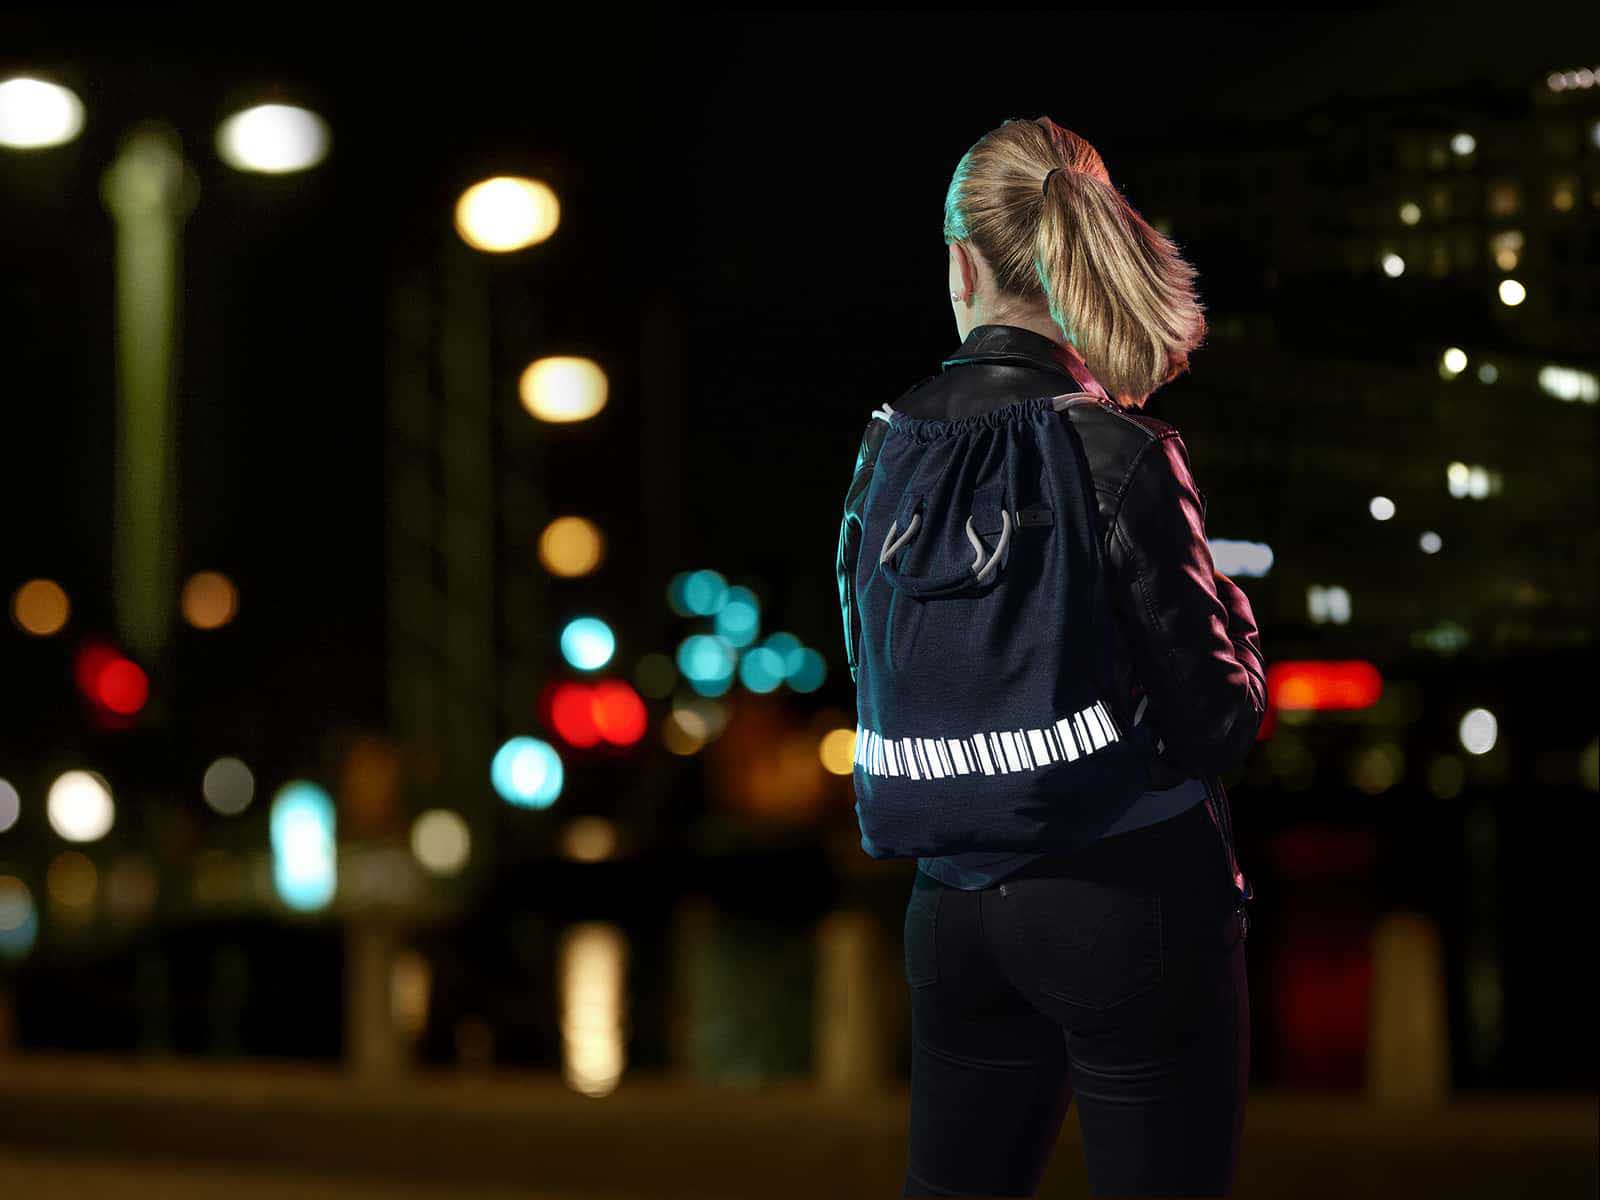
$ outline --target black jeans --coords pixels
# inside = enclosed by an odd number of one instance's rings
[[[1242,930],[1222,842],[1202,804],[1178,817],[1043,860],[981,892],[952,888],[918,871],[905,916],[905,974],[911,997],[912,1048],[908,1159],[903,1195],[1033,1196],[1076,1092],[1089,1188],[1094,1196],[1226,1195],[1232,1184],[1247,1090],[1249,1019]]]

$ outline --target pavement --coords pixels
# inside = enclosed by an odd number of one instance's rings
[[[549,1074],[421,1072],[385,1081],[356,1081],[331,1065],[26,1055],[0,1059],[0,1196],[25,1200],[70,1196],[240,1200],[271,1197],[524,1198],[531,1200],[768,1200],[899,1196],[907,1097],[903,1086],[856,1095],[823,1094],[804,1079],[741,1090],[637,1072],[602,1099],[578,1095]],[[1440,1108],[1377,1110],[1361,1097],[1256,1092],[1250,1096],[1236,1196],[1327,1200],[1528,1195],[1553,1200],[1597,1195],[1600,1109],[1594,1096],[1460,1096]],[[1076,1120],[1069,1117],[1038,1195],[1049,1199],[1086,1196]]]

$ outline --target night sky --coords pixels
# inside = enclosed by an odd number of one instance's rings
[[[180,380],[183,570],[217,566],[238,579],[262,651],[260,687],[292,708],[310,663],[326,685],[320,714],[382,718],[384,307],[385,280],[446,236],[454,195],[484,174],[512,170],[549,179],[565,204],[562,230],[501,273],[499,287],[539,308],[542,338],[526,352],[587,352],[615,365],[613,405],[585,436],[570,436],[547,481],[556,508],[610,515],[625,564],[631,519],[660,498],[640,496],[637,365],[641,309],[665,296],[682,329],[680,453],[666,472],[682,564],[759,575],[772,627],[791,627],[841,668],[832,564],[840,504],[866,414],[929,372],[957,343],[946,299],[939,209],[952,166],[975,138],[1007,117],[1047,114],[1096,143],[1116,180],[1120,154],[1226,136],[1230,126],[1284,118],[1338,95],[1374,97],[1483,82],[1525,83],[1595,42],[1570,20],[1530,19],[1524,9],[1381,12],[1080,13],[816,12],[770,16],[691,8],[582,20],[500,10],[327,17],[327,10],[267,11],[244,23],[215,10],[8,10],[0,69],[53,71],[85,98],[89,126],[75,144],[37,156],[0,155],[7,216],[0,226],[8,358],[6,436],[0,441],[10,586],[36,574],[62,579],[91,623],[108,584],[114,383],[110,224],[96,190],[121,128],[154,114],[175,122],[202,179],[202,198],[188,225]],[[334,153],[318,171],[277,181],[236,175],[218,161],[209,140],[217,119],[275,86],[330,120]],[[1228,263],[1199,261],[1202,287],[1226,288]]]

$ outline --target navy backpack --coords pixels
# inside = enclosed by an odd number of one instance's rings
[[[1074,393],[1027,399],[966,418],[916,420],[885,405],[873,415],[887,424],[862,509],[862,535],[854,582],[859,622],[856,752],[853,773],[862,848],[873,858],[940,856],[971,850],[1041,850],[1069,848],[1099,835],[1147,785],[1158,742],[1138,711],[1125,726],[1113,689],[1110,597],[1104,576],[1093,484],[1081,442],[1061,410],[1092,395]]]

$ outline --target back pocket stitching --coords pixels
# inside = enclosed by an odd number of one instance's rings
[[[1151,979],[1127,994],[1114,1000],[1103,1002],[1090,1001],[1051,987],[1041,982],[1038,989],[1041,993],[1055,999],[1094,1011],[1106,1011],[1129,1002],[1149,992],[1162,983],[1165,977],[1164,917],[1160,893],[1156,892],[1151,895],[1156,937],[1156,949],[1155,970]],[[1098,944],[1099,938],[1097,934],[1093,944]]]

